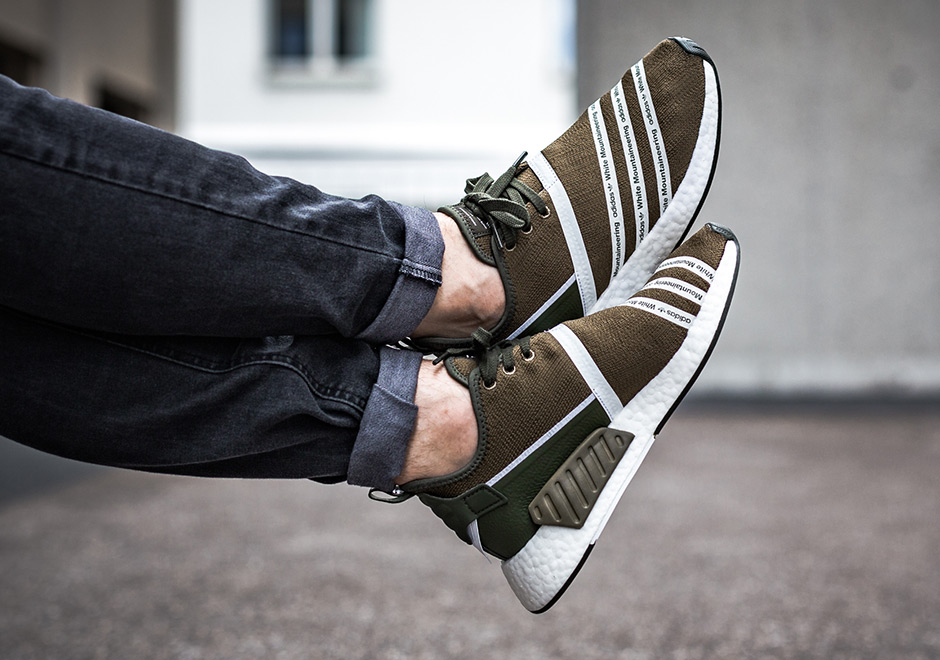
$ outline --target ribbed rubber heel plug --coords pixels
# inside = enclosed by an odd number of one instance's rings
[[[531,519],[537,524],[581,528],[608,480],[634,438],[633,434],[614,429],[600,428],[587,437],[551,477],[528,507]]]

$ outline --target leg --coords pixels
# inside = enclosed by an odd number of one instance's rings
[[[496,324],[504,313],[506,301],[505,291],[497,269],[477,258],[462,235],[456,223],[449,217],[438,211],[436,215],[445,246],[442,268],[442,282],[430,310],[411,335],[416,338],[436,335],[451,338],[456,338],[470,335],[479,327],[489,328]]]
[[[0,434],[41,450],[82,461],[158,472],[217,477],[311,478],[332,482],[350,478],[369,486],[388,488],[400,468],[415,415],[407,388],[421,358],[414,353],[380,349],[364,342],[335,337],[271,337],[259,339],[175,338],[112,335],[61,326],[0,307]],[[367,419],[379,417],[376,405],[396,421],[373,428]]]
[[[486,175],[471,180],[462,202],[444,209],[479,262],[497,271],[505,291],[491,289],[492,270],[478,270],[484,292],[466,309],[475,287],[428,290],[439,282],[440,253],[454,227],[439,218],[444,239],[416,249],[424,258],[415,263],[408,248],[408,210],[390,206],[403,221],[405,238],[393,239],[395,267],[380,300],[358,325],[344,325],[335,309],[321,310],[326,330],[376,340],[388,307],[398,308],[396,331],[413,332],[430,349],[446,353],[443,368],[421,363],[417,355],[383,348],[366,404],[358,417],[359,431],[345,464],[350,482],[386,489],[393,482],[431,507],[463,540],[504,560],[503,569],[520,599],[533,612],[552,606],[577,572],[650,444],[709,356],[727,310],[737,271],[737,245],[728,231],[708,226],[663,263],[670,248],[686,234],[705,197],[716,157],[720,105],[714,68],[702,49],[687,40],[673,39],[659,45],[552,145],[494,180]],[[142,347],[149,356],[225,376],[161,405],[171,411],[169,421],[147,417],[154,399],[173,389],[164,382],[155,393],[124,372],[115,415],[120,432],[109,436],[114,420],[99,414],[96,430],[119,442],[114,464],[196,474],[231,474],[225,437],[210,441],[192,469],[192,442],[183,442],[182,461],[139,464],[119,454],[124,436],[141,426],[149,438],[143,453],[185,417],[192,397],[198,410],[223,408],[213,425],[253,448],[251,438],[295,427],[299,413],[280,399],[266,425],[255,423],[250,387],[240,387],[242,348],[218,360],[219,343],[212,346],[213,359],[163,341]],[[155,190],[152,179],[114,171],[137,154],[91,151],[96,158],[60,161],[55,153],[23,154],[15,143],[6,156],[96,181],[79,189],[100,187],[110,210],[144,187],[146,197],[130,207],[159,206],[153,195],[219,213],[238,227],[246,221],[327,243],[335,239],[326,231],[314,232],[284,209],[301,210],[305,199],[293,185],[280,197],[276,179],[269,179],[236,210],[222,207],[240,188],[213,179],[239,170],[234,163],[197,173],[198,186]],[[302,314],[285,326],[262,318],[272,299],[260,291],[262,303],[241,308],[231,300],[209,310],[224,315],[233,308],[248,317],[233,323],[263,334],[296,332]],[[265,366],[297,339],[280,337],[247,348],[248,367]],[[238,228],[223,240],[225,263],[264,252]],[[231,325],[193,320],[202,308],[182,303],[182,327],[193,334],[230,334]],[[417,281],[423,304],[400,323],[410,296],[396,295],[395,277]],[[82,366],[40,344],[41,364],[63,363],[81,376]],[[10,389],[27,400],[60,374]],[[166,274],[188,274],[191,257],[206,254],[207,231],[199,247]],[[259,266],[265,286],[279,285],[277,260]],[[312,210],[326,218],[331,201],[317,191],[309,192]],[[145,277],[143,291],[153,284],[159,300],[194,288],[163,287]],[[426,238],[438,227],[430,215],[414,212],[423,228],[411,235]],[[348,280],[343,258],[332,258],[321,269]],[[96,340],[140,352],[137,342],[98,336]],[[339,295],[325,291],[326,300],[362,308],[364,302]],[[304,396],[261,386],[291,404]],[[452,252],[444,267],[445,286],[453,283],[446,272],[462,255]],[[134,416],[136,388],[145,393],[142,414]],[[139,257],[158,255],[168,246],[158,241]],[[124,323],[110,304],[99,318]],[[84,269],[96,283],[91,292],[106,282],[92,267]],[[16,299],[10,304],[33,312],[31,299]],[[142,301],[143,318],[153,315],[154,300]],[[211,291],[231,294],[229,277]],[[361,242],[341,240],[344,249],[362,249]],[[69,394],[53,385],[53,403]],[[29,212],[23,200],[13,219]],[[137,305],[136,291],[120,291]],[[475,324],[487,329],[465,336]],[[285,262],[301,269],[303,258]],[[86,154],[72,147],[67,157]],[[367,277],[353,265],[354,278]]]
[[[413,434],[408,445],[405,462],[395,482],[401,485],[419,479],[437,477],[452,473],[470,462],[477,450],[478,438],[475,415],[468,390],[449,375],[443,364],[434,365],[426,361],[420,365],[415,394],[417,413]]]
[[[210,150],[153,128],[20,86],[0,76],[0,300],[0,305],[72,326],[126,334],[240,336],[339,334],[379,342],[394,341],[410,333],[429,309],[439,284],[443,246],[433,214],[371,197],[356,201],[329,196],[310,186],[256,172],[243,158]]]
[[[238,157],[214,152],[157,130],[0,80],[0,156],[7,174],[0,183],[1,302],[7,380],[0,426],[6,435],[50,452],[92,462],[158,471],[219,476],[315,476],[389,488],[400,467],[416,409],[412,402],[418,365],[414,356],[306,336],[244,341],[189,337],[157,338],[156,333],[245,336],[291,330],[313,333],[336,331],[382,341],[401,338],[424,317],[424,331],[458,336],[499,318],[504,298],[497,272],[474,257],[452,219],[372,199],[357,202],[331,198],[308,186],[263,176]],[[292,415],[303,424],[240,424],[246,409],[260,408],[265,398],[283,402],[284,378],[308,394],[303,414],[272,404],[266,410],[268,422]],[[334,387],[289,377],[292,362],[303,365],[306,375],[336,383],[331,366],[346,365],[355,395],[330,395]],[[446,286],[436,290],[441,258],[438,222],[447,247]],[[204,388],[218,398],[198,416],[187,402],[205,401]],[[240,386],[250,371],[256,374],[249,391]]]

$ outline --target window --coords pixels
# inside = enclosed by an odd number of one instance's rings
[[[361,71],[371,52],[372,32],[371,28],[372,0],[271,0],[270,54],[276,73],[300,72],[315,78],[344,76],[350,72]]]
[[[341,59],[361,59],[368,55],[368,48],[367,37],[369,32],[368,27],[369,0],[339,0],[337,10],[335,54]]]
[[[272,56],[282,60],[303,60],[310,56],[309,39],[310,19],[309,21],[307,0],[280,0],[275,2]]]

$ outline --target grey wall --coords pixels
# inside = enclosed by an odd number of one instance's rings
[[[699,221],[715,221],[733,228],[742,242],[742,267],[737,295],[722,339],[697,390],[748,393],[863,392],[940,393],[940,73],[940,4],[933,0],[888,2],[869,0],[623,2],[582,0],[578,5],[579,97],[582,107],[607,90],[626,68],[664,37],[676,34],[694,39],[708,50],[718,66],[724,105],[721,149],[717,174]]]
[[[98,87],[103,84],[146,107],[146,121],[165,128],[173,128],[176,100],[176,0],[0,0],[0,41],[38,56],[41,65],[38,80],[32,81],[58,95],[89,104],[96,104]]]

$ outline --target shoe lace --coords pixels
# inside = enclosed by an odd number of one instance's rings
[[[515,370],[515,364],[514,347],[519,346],[524,357],[528,358],[532,354],[529,336],[518,339],[504,341],[489,348],[477,358],[483,385],[488,388],[494,385],[500,365],[506,374],[512,374]]]
[[[523,152],[505,172],[495,179],[488,173],[466,180],[465,195],[461,201],[474,215],[490,225],[500,244],[511,249],[515,246],[518,230],[528,231],[532,221],[526,203],[531,203],[540,215],[546,215],[548,211],[547,204],[534,190],[515,176],[519,165],[528,153]]]
[[[463,357],[473,357],[479,360],[491,347],[493,337],[492,333],[483,328],[479,328],[470,335],[471,347],[455,347],[449,348],[442,352],[433,360],[432,364],[436,365],[450,358]]]
[[[523,357],[527,359],[532,355],[529,336],[511,340],[505,340],[496,344],[492,344],[492,334],[481,328],[471,335],[472,348],[451,348],[436,357],[432,364],[437,364],[449,358],[458,357],[469,357],[476,360],[480,371],[482,382],[485,387],[491,387],[495,382],[500,364],[508,375],[515,371],[515,358],[513,350],[517,345],[521,348]]]

